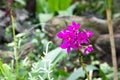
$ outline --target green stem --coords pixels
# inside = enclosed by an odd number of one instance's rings
[[[11,4],[8,0],[8,5],[10,12],[10,16],[11,20],[12,30],[14,42],[14,49],[15,57],[16,69],[17,77],[18,75],[18,58],[17,47],[16,36],[15,32],[14,19],[11,6]]]
[[[86,77],[87,75],[88,80],[90,80],[90,78],[85,67],[85,65],[83,61],[82,51],[81,53],[80,49],[78,54],[79,56],[79,61],[81,65],[82,66],[84,71],[85,71]]]

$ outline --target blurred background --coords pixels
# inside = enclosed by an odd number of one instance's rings
[[[88,70],[92,76],[92,80],[113,80],[113,71],[111,55],[111,50],[110,46],[109,35],[107,26],[106,13],[106,5],[105,0],[0,0],[0,80],[9,80],[11,79],[5,78],[8,77],[12,79],[10,80],[53,80],[51,79],[57,80],[85,80],[86,77],[81,67],[80,66],[78,56],[76,51],[72,51],[68,56],[67,52],[59,48],[59,44],[61,43],[61,40],[57,39],[56,35],[59,31],[63,29],[68,25],[70,25],[72,21],[74,21],[81,24],[81,29],[86,28],[87,30],[91,30],[94,32],[94,36],[91,40],[91,42],[94,48],[94,52],[87,55],[83,55]],[[112,17],[112,21],[114,32],[115,43],[117,59],[118,72],[118,76],[120,80],[120,0],[113,0],[112,5],[111,11]],[[8,2],[9,4],[10,2],[13,13],[15,30],[16,35],[17,49],[18,53],[19,61],[18,65],[19,69],[18,77],[16,79],[16,74],[14,69],[15,65],[14,45],[12,27],[11,28],[10,10],[8,7]],[[50,40],[51,41],[53,42],[49,44],[48,49],[48,53],[47,51],[45,55],[43,52],[47,50],[46,46]],[[48,73],[44,69],[48,69],[49,73]],[[46,74],[50,74],[50,79]],[[4,72],[9,72],[7,73]]]

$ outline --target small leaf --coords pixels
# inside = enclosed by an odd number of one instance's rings
[[[14,0],[24,6],[26,5],[25,0]]]
[[[65,0],[67,1],[63,0],[48,0],[48,6],[51,12],[62,11],[66,10],[70,5],[72,1],[73,0]]]
[[[85,77],[85,74],[82,68],[80,68],[78,69],[71,74],[70,77],[67,78],[67,80],[75,80],[79,78],[80,77]]]
[[[105,73],[101,70],[100,69],[99,73],[102,78],[102,80],[108,80]]]
[[[102,63],[104,64],[100,64],[100,68],[104,73],[108,73],[113,71],[113,69],[106,63]]]
[[[41,13],[46,12],[46,14],[48,10],[45,10],[49,7],[47,5],[47,1],[45,0],[36,0],[36,11],[38,14]]]
[[[93,70],[97,70],[98,68],[92,65],[88,65],[86,68],[87,71]]]
[[[75,80],[79,78],[80,77],[85,77],[85,74],[82,68],[83,67],[80,68],[73,72],[67,80]],[[93,70],[97,70],[97,68],[96,67],[92,65],[87,65],[89,66],[86,66],[87,71]]]
[[[41,23],[42,27],[44,27],[47,21],[51,19],[53,16],[53,14],[39,14],[38,17],[39,15],[39,20]]]

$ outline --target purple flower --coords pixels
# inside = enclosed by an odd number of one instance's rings
[[[93,48],[92,45],[89,45],[85,48],[84,53],[84,54],[93,52]]]
[[[81,25],[74,22],[72,22],[72,25],[66,27],[68,28],[61,31],[57,34],[57,37],[62,39],[62,42],[60,46],[62,49],[67,49],[67,52],[70,53],[71,49],[75,50],[80,49],[80,50],[84,48],[83,45],[89,45],[90,40],[88,39],[91,38],[93,36],[93,32],[91,31],[87,31],[85,28],[83,31],[79,31],[80,26]],[[84,51],[84,53],[88,52],[92,52],[93,49],[92,46],[87,46]]]
[[[88,38],[92,37],[93,36],[93,32],[91,31],[87,31],[86,29],[82,30],[85,32]]]
[[[79,30],[80,26],[80,24],[78,24],[73,21],[72,24],[73,25],[67,26],[68,30],[75,32]]]
[[[78,39],[77,39],[79,44],[88,44],[89,42],[89,40],[86,33],[84,32],[80,32],[78,35]]]
[[[61,45],[59,46],[63,49],[67,48],[67,51],[69,54],[72,47],[75,51],[77,48],[75,44],[75,33],[72,32],[68,30],[64,30],[62,31],[57,34],[58,38],[62,38],[63,40]]]

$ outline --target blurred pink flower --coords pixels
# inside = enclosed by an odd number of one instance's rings
[[[78,24],[73,21],[72,24],[72,25],[66,27],[68,28],[61,31],[57,34],[57,37],[62,39],[62,42],[60,46],[62,49],[67,49],[67,52],[70,53],[71,49],[75,50],[80,49],[80,50],[83,49],[82,45],[83,47],[83,43],[84,45],[88,45],[84,50],[85,55],[87,51],[88,52],[92,52],[93,50],[92,46],[89,46],[89,41],[90,43],[89,37],[90,39],[93,35],[93,32],[91,31],[87,31],[85,28],[84,30],[80,32],[79,30],[80,26],[80,24]]]
[[[89,45],[85,48],[84,53],[84,54],[93,52],[93,48],[92,45]]]
[[[59,38],[63,39],[62,44],[59,46],[63,49],[66,49],[67,47],[67,51],[69,54],[72,47],[75,51],[77,48],[77,46],[75,44],[75,33],[72,32],[68,30],[64,30],[62,31],[57,34],[58,38]]]
[[[79,30],[80,26],[80,24],[78,24],[73,21],[72,24],[73,25],[67,26],[68,30],[75,32]]]

